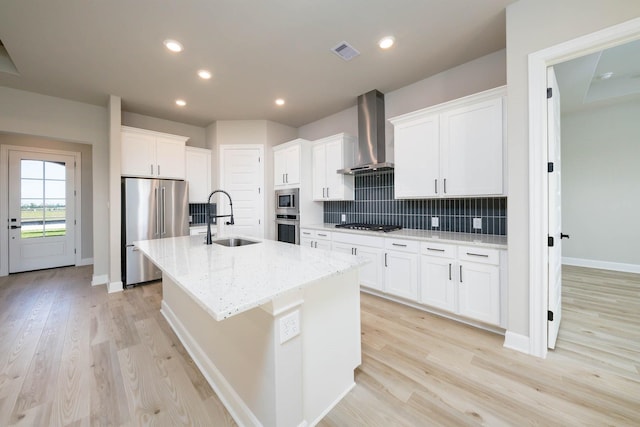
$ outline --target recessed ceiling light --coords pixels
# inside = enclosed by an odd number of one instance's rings
[[[183,48],[182,44],[177,41],[169,39],[168,39],[164,41],[164,46],[165,44],[166,48],[173,52],[180,52],[184,49]]]
[[[378,44],[381,49],[388,49],[393,46],[395,42],[395,38],[391,36],[388,36],[381,39]]]
[[[614,74],[613,72],[607,72],[598,76],[598,79],[603,80],[607,80],[611,78]]]
[[[285,100],[281,98],[275,100],[275,104],[279,106],[283,106],[285,104]]]
[[[199,77],[206,80],[206,79],[210,79],[212,76],[211,72],[207,70],[201,69],[203,70],[199,70],[197,74],[198,74]]]
[[[186,101],[185,101],[181,99],[177,99],[175,102],[178,106],[182,107],[186,106]]]

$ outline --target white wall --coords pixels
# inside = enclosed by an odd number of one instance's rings
[[[507,53],[507,72],[508,94],[507,106],[508,122],[507,130],[508,150],[509,203],[508,221],[509,277],[509,311],[508,330],[529,337],[529,180],[528,77],[527,63],[529,54],[640,16],[640,2],[636,0],[611,0],[604,2],[597,0],[520,0],[507,8]]]
[[[0,132],[35,136],[70,142],[89,144],[93,146],[92,152],[93,180],[93,239],[94,277],[108,274],[108,215],[107,211],[108,201],[108,125],[107,112],[105,107],[91,105],[4,87],[0,87]]]
[[[177,135],[190,137],[186,144],[190,146],[202,148],[207,148],[206,135],[206,131],[204,127],[195,126],[173,121],[166,120],[134,113],[123,111],[121,119],[123,125]]]
[[[640,226],[637,221],[640,210],[639,186],[640,182],[640,119],[640,99],[598,109],[562,115],[562,214],[563,232],[571,236],[570,240],[563,240],[563,256],[585,260],[640,265]]]

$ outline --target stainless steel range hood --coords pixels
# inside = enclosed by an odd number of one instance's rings
[[[386,162],[385,155],[385,125],[384,94],[376,90],[373,90],[357,97],[358,121],[358,143],[355,155],[355,162],[356,166],[339,170],[338,173],[350,175],[392,169],[393,163]]]

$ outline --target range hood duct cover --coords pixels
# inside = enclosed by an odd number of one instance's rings
[[[355,167],[342,169],[336,172],[346,174],[355,174],[392,169],[394,164],[386,162],[385,153],[385,121],[384,94],[376,90],[373,90],[357,97],[358,123],[358,143],[355,155]]]

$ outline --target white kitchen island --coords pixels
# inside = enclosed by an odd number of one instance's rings
[[[198,366],[239,425],[292,426],[315,425],[354,385],[354,370],[361,362],[358,268],[365,260],[357,257],[268,240],[247,246],[231,247],[204,244],[201,235],[136,242],[136,246],[163,271],[163,291],[162,312]]]

